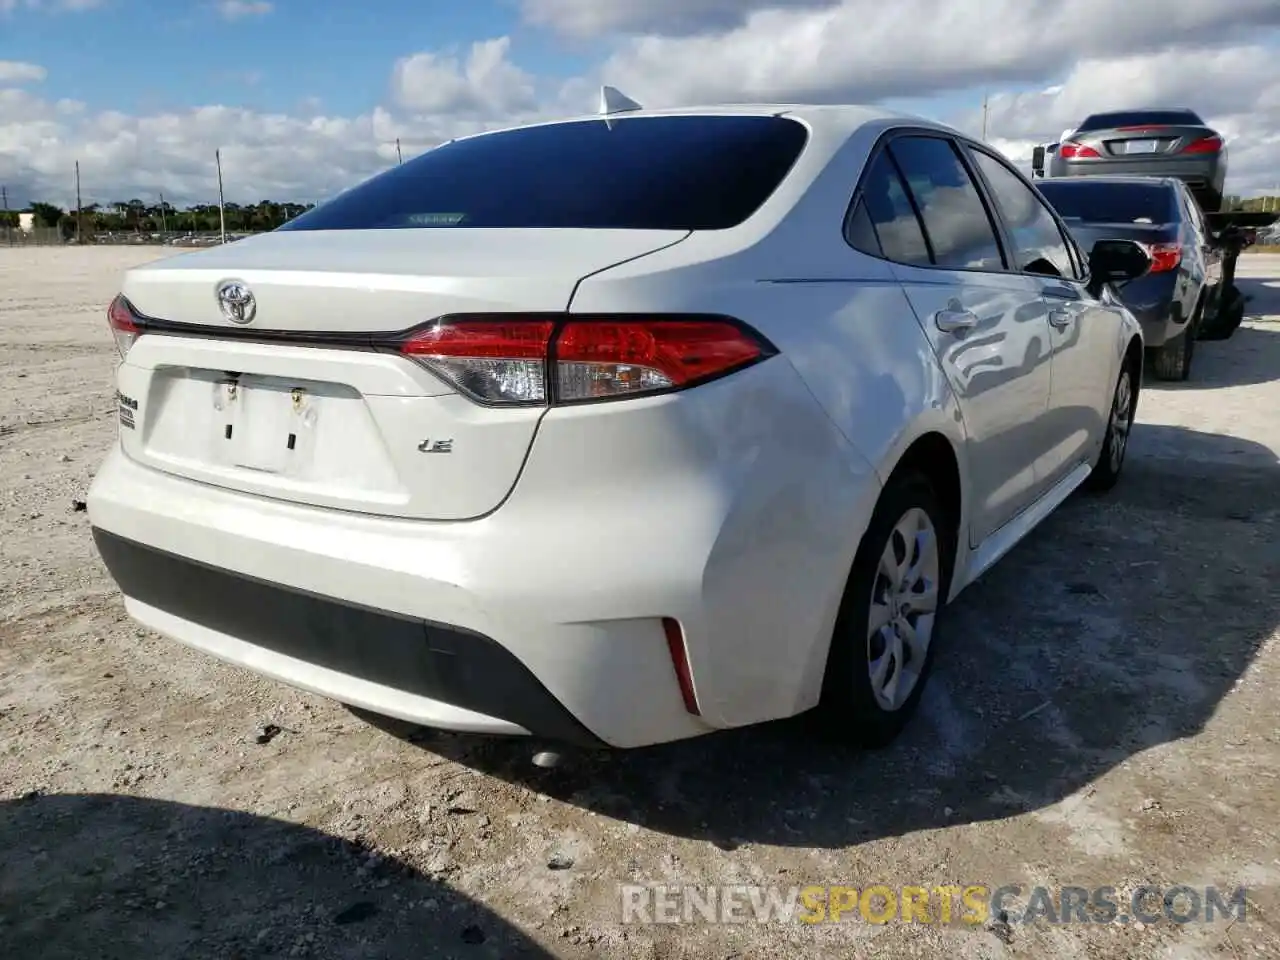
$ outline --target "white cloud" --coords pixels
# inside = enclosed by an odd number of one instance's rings
[[[1218,48],[1186,47],[1108,60],[1084,60],[1077,64],[1062,83],[1038,92],[1009,95],[995,94],[989,101],[988,134],[993,143],[1026,168],[1034,144],[1054,140],[1089,113],[1150,103],[1192,107],[1228,139],[1229,161],[1228,191],[1243,194],[1274,189],[1280,178],[1280,75],[1275,72],[1276,49],[1261,44]],[[974,133],[981,127],[979,110],[949,119],[957,126]],[[1194,72],[1185,68],[1188,63],[1197,64]]]
[[[755,10],[788,8],[815,10],[836,6],[840,0],[652,0],[642,3],[631,0],[522,0],[521,6],[525,19],[532,24],[550,27],[568,36],[582,38],[611,33],[631,33],[654,32],[669,36],[696,33],[738,26]]]
[[[28,62],[0,60],[0,84],[19,84],[29,82],[40,82],[46,78],[47,72],[44,67]]]
[[[71,197],[72,167],[79,159],[86,198],[105,202],[164,194],[172,203],[207,202],[216,196],[213,150],[221,148],[228,199],[318,200],[395,162],[398,137],[407,157],[443,140],[499,125],[592,111],[599,82],[614,84],[647,105],[752,99],[868,102],[883,98],[950,97],[924,112],[977,132],[981,113],[953,107],[991,92],[989,132],[994,143],[1026,167],[1033,143],[1053,139],[1087,113],[1113,107],[1161,103],[1194,107],[1231,139],[1229,191],[1246,193],[1272,189],[1280,174],[1280,75],[1274,66],[1280,41],[1280,4],[1273,0],[1185,0],[1162,7],[1159,16],[1098,0],[902,0],[896,5],[862,0],[652,0],[648,4],[603,0],[523,0],[525,15],[573,36],[614,33],[598,66],[568,81],[539,78],[517,64],[509,37],[480,40],[467,48],[418,52],[390,64],[387,100],[356,116],[336,116],[318,100],[305,100],[289,112],[265,113],[227,105],[136,116],[41,97],[23,84],[40,79],[33,64],[0,62],[0,179],[15,193],[66,203]]]
[[[265,0],[220,0],[218,7],[220,15],[227,20],[237,20],[251,17],[264,16],[272,12],[274,4]]]
[[[1147,4],[1122,5],[1109,0],[976,0],[965,2],[930,0],[845,0],[817,10],[775,6],[749,14],[741,24],[725,31],[675,37],[653,32],[626,40],[604,66],[604,76],[648,104],[767,99],[836,101],[921,96],[978,85],[1042,81],[1070,68],[1085,50],[1094,59],[1157,51],[1173,45],[1237,39],[1264,27],[1280,27],[1280,4],[1273,0],[1189,0],[1161,5],[1157,16]],[[1183,63],[1181,71],[1201,77],[1198,63]],[[624,0],[598,0],[607,7]]]
[[[92,111],[73,101],[52,101],[0,82],[0,180],[8,184],[10,195],[67,204],[72,197],[72,167],[79,160],[85,202],[108,202],[163,195],[172,203],[211,202],[216,198],[215,150],[221,150],[227,198],[243,203],[267,199],[306,201],[322,199],[395,163],[397,137],[407,157],[452,137],[513,122],[547,117],[536,95],[534,79],[507,60],[508,39],[500,38],[474,44],[463,61],[452,55],[420,53],[403,59],[391,71],[391,101],[358,116],[335,116],[324,111],[318,100],[300,104],[294,114],[260,112],[218,104],[185,111],[135,116],[115,111]],[[543,102],[559,104],[559,88],[551,88]]]
[[[414,113],[455,114],[510,114],[531,110],[536,103],[534,78],[507,60],[511,40],[507,36],[475,42],[463,63],[456,55],[424,52],[401,59],[394,66],[392,78],[392,95],[396,104]]]

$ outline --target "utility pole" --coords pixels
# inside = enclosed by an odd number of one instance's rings
[[[76,232],[77,245],[82,242],[81,226],[82,218],[81,187],[79,162],[75,161],[75,168],[76,193],[77,203]]]
[[[985,142],[987,138],[988,126],[988,121],[989,107],[988,96],[984,94],[982,109],[982,126],[981,139]]]
[[[159,194],[159,205],[161,221],[162,233],[167,233],[167,224],[164,199],[162,191]]]
[[[396,144],[398,161],[402,166],[403,160],[401,150],[401,146],[400,139],[396,138]]]
[[[222,171],[220,157],[220,150],[215,150],[215,156],[217,168],[219,199],[220,227],[221,242],[225,244],[226,240],[225,207],[224,199]]]

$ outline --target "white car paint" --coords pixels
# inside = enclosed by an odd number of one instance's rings
[[[1038,282],[1024,274],[906,267],[853,250],[842,236],[843,220],[869,154],[884,133],[906,126],[959,136],[945,127],[868,108],[761,105],[629,113],[629,117],[783,114],[807,126],[810,140],[795,166],[754,215],[735,228],[707,231],[412,229],[273,233],[134,269],[122,289],[139,314],[190,325],[184,332],[139,336],[118,369],[119,390],[133,411],[89,491],[88,514],[95,529],[217,570],[370,609],[483,634],[510,653],[595,737],[613,747],[635,747],[798,714],[816,705],[850,566],[886,481],[911,446],[927,434],[946,441],[959,467],[960,534],[951,599],[1065,499],[1098,461],[1118,371],[1141,332],[1119,301],[1088,299],[1071,331],[1052,336]],[[690,390],[595,404],[494,408],[474,402],[433,371],[393,353],[218,336],[231,328],[212,293],[228,278],[244,282],[257,296],[257,329],[354,333],[396,330],[458,312],[713,313],[735,318],[769,339],[778,355]],[[294,657],[154,606],[126,592],[127,609],[138,621],[185,644],[297,686],[409,721],[480,733],[534,733],[517,723]],[[220,430],[229,404],[276,398],[296,385],[302,398],[240,414],[248,446],[228,447]],[[699,711],[686,709],[662,620],[678,619]],[[265,469],[253,432],[272,417],[299,440]],[[932,318],[957,306],[978,316],[973,330],[944,333]],[[242,378],[235,399],[222,384],[230,370]],[[422,454],[440,440],[452,444],[447,457]]]

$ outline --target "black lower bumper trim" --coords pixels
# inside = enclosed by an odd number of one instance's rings
[[[597,748],[605,746],[560,703],[514,655],[492,639],[471,631],[343,602],[237,574],[140,544],[94,527],[94,541],[111,576],[127,596],[172,615],[272,651],[345,674],[517,724],[536,736]]]

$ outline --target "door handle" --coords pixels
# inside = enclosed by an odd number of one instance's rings
[[[1068,328],[1073,321],[1072,314],[1067,310],[1063,308],[1050,309],[1048,316],[1048,322],[1056,329],[1060,331]]]
[[[961,309],[946,309],[936,313],[934,318],[936,327],[944,333],[954,333],[961,332],[971,329],[977,325],[979,321],[977,315],[970,311]]]

